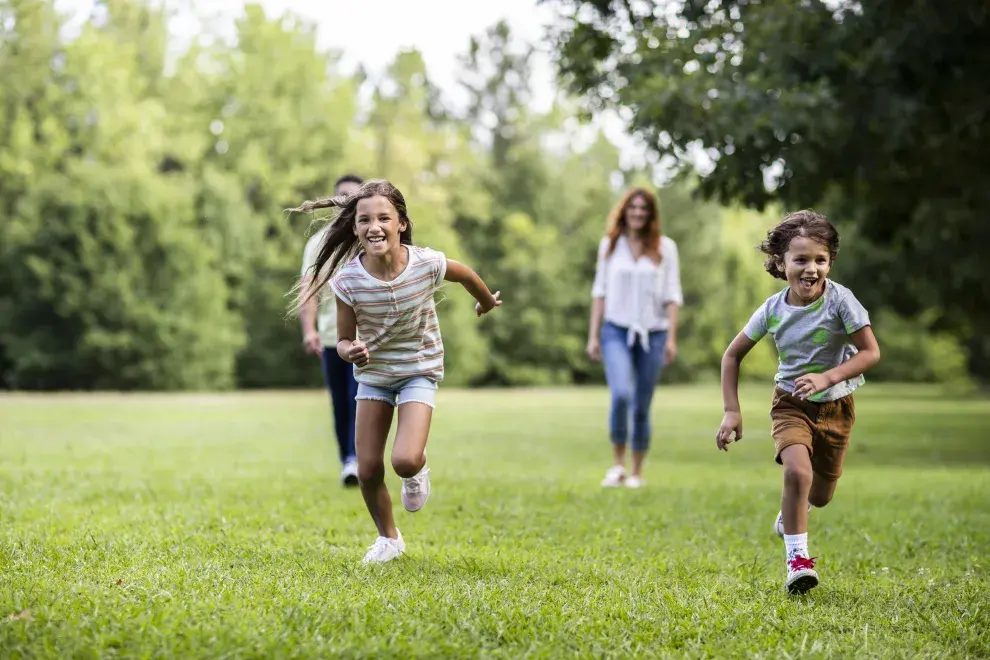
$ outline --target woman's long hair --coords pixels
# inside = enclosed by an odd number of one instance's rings
[[[614,207],[609,216],[608,227],[606,234],[610,242],[607,255],[611,255],[614,250],[619,237],[627,231],[626,212],[633,199],[640,197],[646,202],[649,217],[646,225],[640,233],[644,241],[645,254],[658,264],[662,258],[660,247],[662,231],[657,199],[655,195],[644,188],[635,187],[628,190]]]

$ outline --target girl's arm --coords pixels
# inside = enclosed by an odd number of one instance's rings
[[[833,368],[821,374],[806,374],[799,377],[795,380],[795,394],[803,398],[813,395],[846,380],[860,376],[879,362],[880,358],[880,350],[871,326],[865,326],[849,336],[859,352],[848,360]]]
[[[724,410],[725,414],[716,437],[718,449],[727,451],[728,444],[742,439],[742,421],[740,405],[738,395],[738,383],[741,362],[756,344],[744,332],[740,332],[732,341],[723,356],[721,363],[721,386]]]
[[[478,304],[477,309],[479,316],[502,304],[502,300],[498,300],[499,292],[492,294],[489,289],[477,273],[469,267],[459,262],[448,259],[444,280],[461,284],[476,300]]]
[[[368,363],[370,356],[364,342],[357,339],[356,316],[352,307],[343,302],[340,298],[335,296],[337,311],[337,354],[346,361],[362,366]]]

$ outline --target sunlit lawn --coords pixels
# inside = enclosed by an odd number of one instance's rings
[[[870,384],[857,395],[858,426],[835,501],[812,514],[810,540],[823,583],[805,598],[785,595],[782,543],[772,533],[781,480],[768,435],[768,388],[744,389],[745,440],[726,455],[715,451],[713,437],[722,413],[717,387],[659,388],[655,412],[656,436],[644,490],[601,490],[609,453],[606,437],[607,393],[603,390],[441,391],[430,446],[434,494],[422,512],[395,514],[408,545],[406,557],[381,567],[359,563],[376,534],[357,491],[341,489],[326,397],[322,392],[179,395],[0,396],[0,657],[561,657],[645,656],[986,657],[990,649],[990,401],[942,397],[939,390]]]

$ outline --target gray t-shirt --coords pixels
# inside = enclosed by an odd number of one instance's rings
[[[755,343],[769,333],[773,337],[779,356],[779,365],[775,380],[780,388],[793,394],[795,378],[808,373],[823,373],[848,360],[858,352],[848,336],[870,324],[868,312],[849,289],[830,280],[826,280],[825,290],[821,298],[806,307],[795,307],[787,303],[788,287],[767,299],[753,315],[743,331]],[[841,382],[826,390],[810,396],[809,400],[820,402],[837,400],[851,393],[866,381],[861,376]]]

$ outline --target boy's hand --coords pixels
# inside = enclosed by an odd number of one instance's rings
[[[741,413],[737,411],[727,411],[724,416],[715,439],[719,450],[728,451],[728,445],[734,441],[738,441],[742,439],[742,422]],[[732,437],[734,431],[735,438]]]
[[[806,399],[810,396],[822,392],[832,386],[829,378],[824,374],[806,374],[799,377],[795,380],[795,395],[802,399]]]
[[[360,340],[354,340],[348,349],[347,354],[347,360],[352,363],[362,367],[366,365],[370,359],[370,355],[365,343]]]
[[[494,303],[491,308],[485,309],[482,307],[480,302],[475,304],[476,315],[479,317],[484,314],[493,309],[502,305],[502,301],[499,298],[500,292],[496,291],[493,295]]]

